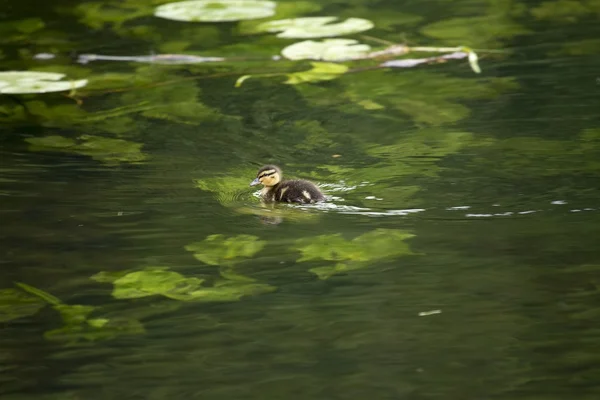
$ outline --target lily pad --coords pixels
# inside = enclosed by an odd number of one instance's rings
[[[310,70],[297,72],[287,74],[288,80],[283,83],[290,84],[297,84],[311,82],[327,81],[335,79],[346,72],[349,68],[347,65],[322,62],[311,62],[312,67]]]
[[[68,91],[80,88],[86,86],[88,81],[86,80],[61,81],[66,74],[49,72],[27,71],[4,71],[0,73],[0,93],[7,94],[25,94],[42,93]]]
[[[307,59],[329,61],[340,61],[360,59],[365,57],[370,51],[371,47],[365,44],[360,44],[357,40],[349,39],[326,39],[322,41],[316,41],[308,40],[296,43],[286,47],[282,51],[282,55],[287,58],[293,60],[302,60]]]
[[[258,239],[258,237],[250,235],[239,235],[227,238],[224,235],[218,234],[208,236],[204,241],[190,244],[184,247],[187,250],[193,252],[195,258],[209,265],[214,265],[231,264],[243,258],[249,258],[260,251],[266,244],[266,242]]]
[[[155,9],[154,15],[161,18],[179,21],[202,22],[221,22],[247,20],[270,17],[275,14],[276,3],[271,1],[257,0],[196,0],[194,1],[187,1],[164,4]]]
[[[13,320],[35,314],[39,310],[47,304],[43,300],[36,297],[30,296],[17,289],[4,289],[0,291],[0,322],[5,322]]]
[[[47,137],[32,138],[24,139],[31,144],[30,151],[56,151],[69,152],[89,156],[96,160],[109,164],[128,163],[137,163],[146,159],[146,155],[141,151],[142,144],[120,139],[106,138],[98,136],[86,135],[82,135],[75,140],[56,135],[46,136]]]
[[[114,280],[113,298],[122,299],[138,298],[156,295],[162,295],[176,298],[177,295],[188,293],[199,287],[203,280],[196,278],[187,278],[178,273],[161,268],[147,268],[143,270],[129,273],[122,277]]]
[[[371,29],[375,26],[371,21],[360,18],[349,18],[343,22],[333,23],[338,17],[310,17],[286,19],[265,22],[257,28],[258,31],[267,32],[279,32],[276,37],[285,38],[308,38],[331,37],[353,34]]]

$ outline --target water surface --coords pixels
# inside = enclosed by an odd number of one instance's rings
[[[131,14],[154,2],[118,2],[3,2],[2,70],[65,71],[71,78],[96,80],[76,100],[59,94],[3,96],[0,101],[1,264],[0,289],[10,289],[19,281],[54,295],[64,304],[96,307],[88,318],[117,321],[122,325],[104,336],[85,323],[87,337],[68,324],[51,304],[24,316],[0,322],[0,393],[7,399],[149,399],[186,398],[221,399],[595,399],[599,397],[597,342],[600,198],[597,182],[600,151],[597,10],[591,2],[575,2],[564,10],[553,2],[471,1],[446,2],[326,1],[302,14],[369,17],[377,27],[367,35],[392,42],[436,46],[470,45],[478,49],[483,74],[475,75],[463,60],[405,70],[369,70],[351,73],[329,82],[290,86],[280,78],[254,78],[235,89],[235,79],[244,74],[308,69],[308,64],[242,61],[221,64],[161,66],[126,62],[74,63],[76,54],[142,55],[168,53],[243,57],[272,55],[293,41],[267,36],[246,36],[233,24],[187,24]],[[236,259],[235,272],[272,288],[234,301],[182,301],[159,295],[127,299],[112,298],[113,285],[89,279],[99,272],[139,271],[156,266],[213,285],[223,267],[198,260],[185,247],[217,233],[225,238],[249,235],[264,244],[258,252]],[[286,175],[311,179],[321,184],[331,199],[323,206],[262,209],[248,185],[260,164],[281,164]],[[141,143],[142,162],[115,161],[89,153],[32,146],[32,139],[56,136],[86,142],[82,135]],[[350,268],[323,277],[314,271],[333,271],[338,263]],[[387,247],[394,234],[413,235]],[[65,326],[73,328],[65,335],[47,335]],[[57,55],[50,59],[34,58],[39,52]],[[307,242],[315,245],[305,255],[300,248]]]

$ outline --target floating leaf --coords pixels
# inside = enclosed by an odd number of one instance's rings
[[[75,140],[56,135],[36,138],[27,138],[26,141],[31,144],[30,151],[58,151],[69,152],[89,156],[96,160],[110,164],[117,164],[122,162],[131,163],[137,163],[146,159],[146,155],[140,151],[143,144],[119,139],[106,138],[97,136],[85,135],[80,136]]]
[[[275,14],[276,3],[271,1],[257,0],[196,0],[163,4],[155,9],[154,15],[161,18],[179,21],[202,22],[218,22],[248,20],[268,17]]]
[[[308,38],[331,37],[353,34],[371,29],[374,25],[371,21],[359,18],[349,18],[343,22],[335,23],[330,23],[338,19],[336,17],[306,17],[302,18],[285,19],[266,22],[257,27],[257,31],[272,32],[280,32],[276,37],[285,38]]]
[[[323,5],[321,4],[310,1],[294,1],[292,2],[278,2],[275,13],[272,17],[273,20],[299,17],[303,15],[314,14],[318,12],[322,9]],[[247,20],[245,21],[241,21],[238,25],[238,31],[242,34],[250,34],[260,32],[257,27],[265,21]]]
[[[218,234],[208,236],[204,241],[190,244],[184,247],[185,249],[194,253],[195,258],[209,265],[221,265],[225,263],[230,264],[242,258],[248,258],[259,252],[267,243],[258,239],[258,237],[250,235],[239,235],[227,238],[224,235]]]
[[[194,290],[199,287],[203,280],[196,278],[187,278],[178,273],[161,268],[147,268],[143,270],[129,273],[113,282],[114,286],[113,297],[119,299],[138,298],[156,295],[163,295],[168,297],[175,296],[182,293],[187,293]]]
[[[288,80],[284,83],[289,84],[297,84],[311,82],[326,81],[335,79],[346,72],[349,69],[347,65],[331,63],[319,62],[313,62],[310,64],[314,67],[310,70],[291,73],[287,74]]]
[[[5,322],[20,318],[34,314],[43,307],[45,304],[43,300],[37,297],[33,297],[26,294],[19,290],[13,289],[4,289],[0,291],[0,322]]]
[[[339,61],[360,59],[365,57],[371,51],[371,46],[364,44],[359,44],[358,40],[348,39],[326,39],[320,42],[310,40],[299,42],[286,47],[282,51],[282,55],[287,58],[293,60],[300,60],[307,59],[329,61]]]
[[[28,71],[4,71],[0,73],[0,93],[9,94],[20,94],[43,93],[64,91],[68,91],[80,88],[86,86],[88,80],[60,81],[66,75],[61,73]]]

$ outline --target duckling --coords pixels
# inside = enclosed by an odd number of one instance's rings
[[[325,197],[317,186],[312,182],[305,180],[282,180],[282,173],[280,168],[274,165],[266,165],[259,169],[256,179],[251,182],[250,186],[262,184],[261,196],[264,201],[271,202],[306,203],[313,203],[325,200]]]

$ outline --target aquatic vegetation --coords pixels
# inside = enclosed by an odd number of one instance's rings
[[[215,22],[236,21],[269,17],[275,14],[276,3],[271,1],[259,0],[193,0],[163,4],[155,9],[154,15],[161,18],[169,19],[178,21],[201,22]]]
[[[86,86],[88,82],[87,79],[66,81],[60,81],[66,76],[60,73],[33,71],[2,71],[0,74],[0,93],[7,94],[21,94],[44,93],[66,91],[74,90]]]
[[[576,23],[579,19],[589,15],[592,13],[600,11],[600,6],[596,6],[596,10],[594,10],[594,1],[560,0],[556,1],[545,1],[537,6],[532,8],[530,12],[534,17],[540,20],[547,20],[566,23]]]
[[[257,283],[254,279],[240,275],[229,269],[221,269],[221,275],[223,279],[216,279],[211,287],[203,285],[205,279],[184,276],[165,267],[147,267],[141,270],[131,272],[125,271],[116,275],[102,272],[95,275],[90,278],[99,282],[111,282],[114,286],[112,297],[119,299],[126,299],[139,298],[159,295],[172,299],[182,301],[209,302],[225,302],[238,301],[243,297],[267,293],[277,290],[272,285]]]
[[[528,30],[508,16],[499,14],[499,15],[454,18],[432,23],[422,28],[421,32],[425,35],[436,39],[444,43],[452,44],[461,43],[467,43],[473,47],[485,47],[489,48],[497,46],[500,40],[508,39],[520,35],[528,33]]]
[[[57,135],[43,137],[31,138],[25,139],[30,145],[30,151],[57,151],[84,155],[107,164],[132,163],[138,163],[145,160],[146,156],[141,150],[142,144],[119,139],[107,138],[97,136],[85,135],[72,139]]]
[[[230,265],[239,261],[245,258],[250,258],[263,249],[266,243],[255,236],[242,234],[237,236],[227,237],[221,234],[215,234],[207,237],[205,240],[187,245],[185,249],[194,253],[194,257],[205,264],[217,266],[224,265]]]
[[[324,17],[309,17],[286,19],[265,22],[257,27],[257,31],[270,32],[279,32],[276,37],[285,38],[298,38],[302,39],[340,36],[354,34],[372,29],[374,26],[373,22],[360,18],[349,18],[341,22],[335,23],[331,23],[339,18],[337,17],[328,16]]]
[[[296,72],[287,74],[288,78],[284,83],[294,85],[302,83],[325,81],[336,79],[339,75],[343,74],[348,70],[347,66],[341,64],[318,62],[311,62],[312,68],[305,71]]]
[[[0,322],[5,322],[32,315],[36,313],[45,306],[45,302],[39,298],[28,295],[22,291],[15,289],[0,289]]]
[[[157,295],[162,295],[166,297],[170,297],[189,292],[194,290],[200,286],[204,280],[196,278],[187,278],[180,274],[169,270],[163,267],[147,267],[141,271],[129,272],[112,280],[114,287],[112,294],[114,298],[123,299],[138,298]],[[98,276],[94,275],[91,279],[101,282],[111,281],[112,276],[101,272]]]
[[[336,274],[358,269],[367,268],[371,262],[379,260],[414,254],[406,241],[415,235],[401,230],[383,229],[377,229],[347,241],[341,234],[323,235],[297,240],[294,248],[301,253],[301,257],[296,261],[300,262],[321,261],[332,261],[334,265],[311,268],[310,271],[316,274],[321,279],[326,279]]]
[[[326,39],[320,42],[310,40],[299,42],[285,47],[282,51],[283,56],[291,60],[302,60],[306,59],[328,61],[343,61],[363,58],[370,52],[371,48],[369,45],[361,44],[356,40],[350,39]]]
[[[214,287],[202,287],[196,290],[171,296],[172,298],[184,301],[207,302],[233,302],[238,301],[247,296],[253,296],[270,293],[276,291],[276,287],[271,285],[251,282],[223,280],[215,281]]]
[[[267,21],[294,18],[313,13],[319,12],[323,6],[321,3],[313,1],[294,1],[292,2],[277,2],[277,6],[275,8],[275,14],[270,17],[267,17]],[[238,29],[241,34],[254,34],[264,32],[258,27],[266,21],[262,20],[243,20],[238,23]]]
[[[26,293],[33,295],[33,299],[40,301],[40,308],[45,304],[51,305],[53,309],[59,313],[63,321],[64,326],[44,333],[44,337],[49,340],[58,341],[71,345],[84,341],[109,340],[124,335],[131,335],[144,333],[143,325],[138,321],[134,319],[124,318],[89,318],[94,311],[97,311],[97,307],[84,305],[70,305],[62,303],[57,297],[38,288],[22,283],[15,284]]]
[[[363,74],[359,78],[353,75],[348,74],[340,78],[342,86],[340,95],[359,105],[361,109],[377,104],[376,108],[395,109],[412,119],[416,124],[437,126],[458,121],[467,117],[470,113],[469,108],[458,101],[465,99],[482,99],[496,97],[502,93],[515,88],[517,84],[510,78],[499,78],[481,81],[449,76],[438,72],[421,70],[407,70],[397,74],[391,74],[386,71],[378,70]],[[297,90],[310,101],[319,104],[324,101],[330,101],[339,103],[339,98],[331,96],[326,97],[321,89],[313,85],[300,85]],[[348,112],[348,106],[345,102],[338,106],[343,111]],[[402,96],[397,95],[402,92]]]
[[[341,64],[321,62],[311,62],[312,68],[308,70],[289,73],[261,74],[251,75],[244,75],[237,80],[235,86],[240,87],[243,83],[243,82],[252,77],[267,77],[284,75],[289,78],[284,82],[285,84],[296,85],[303,83],[314,82],[327,81],[335,79],[348,71],[349,67],[345,65]]]

